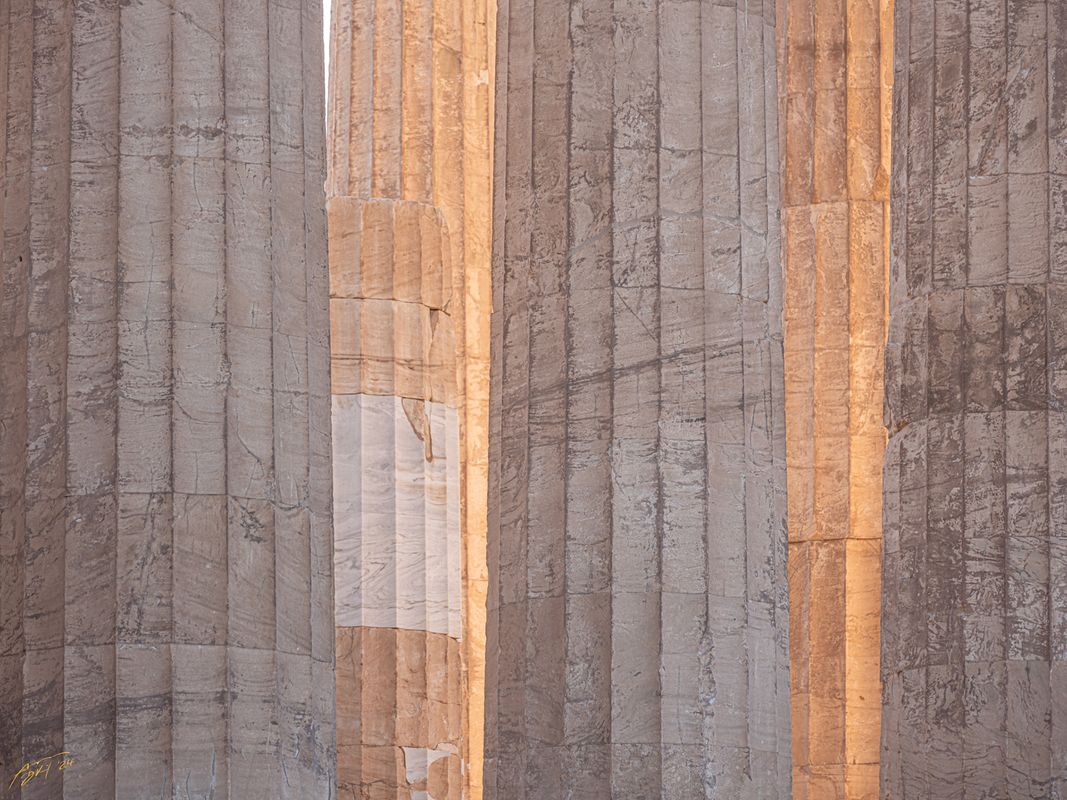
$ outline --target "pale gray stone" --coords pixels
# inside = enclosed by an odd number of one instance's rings
[[[488,630],[486,796],[492,800],[632,798],[786,800],[790,784],[785,512],[775,17],[773,4],[580,0],[576,3],[507,0],[498,6],[496,169]]]
[[[331,472],[320,1],[240,0],[15,0],[0,4],[0,168],[3,277],[0,286],[0,774],[6,798],[329,798],[334,790]],[[8,783],[23,763],[69,750],[73,765],[8,792]]]
[[[1063,250],[1057,245],[1067,220],[1059,191],[1066,163],[1064,88],[1067,84],[1064,4],[897,0],[892,201],[893,228],[886,384],[885,540],[882,659],[883,702],[881,792],[891,800],[1067,798],[1067,720],[1062,702],[1067,571],[1064,566],[1066,467],[1063,456]]]

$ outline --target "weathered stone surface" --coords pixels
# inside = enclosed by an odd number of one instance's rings
[[[43,1],[0,2],[0,147],[2,166],[0,325],[0,773],[11,798],[330,797],[334,783],[330,424],[320,6],[317,0]],[[69,750],[74,766],[8,791],[7,782],[23,762]]]
[[[486,793],[497,800],[632,798],[773,800],[789,796],[790,774],[786,615],[785,444],[782,377],[775,9],[769,4],[581,0],[577,3],[510,0],[499,5],[490,507],[490,549]]]
[[[886,436],[882,423],[886,264],[887,260],[892,48],[892,6],[883,0],[789,0],[779,32],[783,56],[781,90],[784,136],[785,399],[787,427],[789,512],[790,662],[793,733],[793,797],[801,800],[874,800],[878,792],[880,547],[882,462]]]
[[[455,636],[415,630],[366,626],[343,626],[338,628],[338,686],[359,688],[338,695],[338,764],[341,798],[390,798],[427,797],[442,800],[458,800],[465,796],[461,750],[463,722],[461,644]]]
[[[452,285],[449,239],[442,215],[425,202],[343,197],[330,199],[333,396],[336,643],[346,662],[336,675],[336,692],[340,699],[338,785],[341,798],[398,798],[426,790],[431,756],[454,760],[431,797],[459,799],[463,784],[463,668],[459,649],[462,636],[461,479],[462,458],[457,388],[462,379],[454,333],[456,298]],[[454,689],[435,699],[430,685],[443,681]],[[434,718],[450,719],[454,724],[438,731]],[[439,659],[429,652],[429,644],[439,645]]]
[[[334,430],[338,644],[350,662],[336,676],[341,709],[339,785],[342,798],[480,798],[484,678],[486,474],[488,396],[490,56],[492,25],[486,0],[335,0],[331,68],[329,211]],[[428,687],[443,680],[450,690],[435,697]]]
[[[337,626],[393,627],[446,634],[459,640],[462,635],[462,571],[459,508],[459,427],[456,409],[436,403],[360,394],[335,396],[333,422],[337,456],[334,467],[336,529],[335,564]]]
[[[1067,297],[1063,239],[1067,224],[1063,177],[1067,170],[1067,7],[1061,4],[897,0],[889,342],[886,357],[886,422],[891,432],[886,459],[882,669],[883,684],[882,795],[893,800],[959,798],[1067,798],[1067,584],[1067,462],[1064,458]]]

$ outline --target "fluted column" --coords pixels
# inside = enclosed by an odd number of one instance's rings
[[[333,781],[333,668],[327,283],[322,185],[324,167],[320,6],[317,0],[180,0],[14,0],[0,4],[0,104],[4,108],[0,324],[0,767],[4,783],[26,762],[66,750],[75,763],[5,794],[13,798],[329,797]]]
[[[785,565],[786,541],[775,13],[772,3],[620,0],[510,0],[499,5],[492,408],[490,440],[490,564],[486,792],[494,800],[637,798],[786,800],[790,782]]]
[[[896,800],[958,798],[1061,798],[1067,796],[1067,327],[1067,10],[1063,3],[977,0],[968,6],[945,0],[897,0],[892,208],[893,214],[889,341],[886,360],[887,424],[891,433],[885,467],[882,796]]]
[[[480,0],[335,0],[331,70],[329,210],[336,530],[336,594],[339,787],[341,798],[480,798],[484,643],[486,442],[488,390],[489,93],[487,4]]]
[[[793,797],[802,800],[873,800],[878,792],[880,548],[883,451],[886,437],[882,423],[889,176],[892,49],[892,4],[884,0],[789,0],[782,28],[785,148],[783,251],[785,278],[785,382],[789,496],[790,664],[793,736]]]
[[[340,787],[342,797],[401,798],[418,789],[438,798],[459,798],[461,781],[462,705],[459,641],[462,633],[459,450],[454,322],[449,312],[451,263],[442,218],[430,207],[415,202],[334,197],[330,204],[335,470],[337,620]]]

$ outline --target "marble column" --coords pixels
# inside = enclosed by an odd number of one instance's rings
[[[498,800],[634,798],[786,800],[790,778],[783,385],[775,9],[772,3],[624,0],[505,0],[499,6],[495,168],[493,366],[491,411],[486,796]]]
[[[2,167],[0,329],[0,767],[6,798],[328,798],[334,781],[329,377],[320,3],[268,0],[13,0],[0,4],[0,86]],[[12,787],[7,784],[25,764],[64,751],[74,763]]]
[[[882,421],[888,216],[892,50],[892,3],[885,0],[789,0],[781,26],[785,149],[783,185],[785,300],[785,378],[789,498],[790,664],[793,736],[793,797],[802,800],[873,800],[877,797],[880,704],[879,639],[882,464],[886,436]]]
[[[1021,0],[970,2],[897,0],[893,127],[892,238],[886,417],[890,437],[886,459],[882,671],[883,675],[882,796],[894,800],[958,798],[1067,798],[1067,275],[1067,5]]]
[[[339,789],[341,798],[456,800],[481,798],[481,728],[484,673],[485,519],[488,396],[490,71],[488,7],[484,0],[335,0],[331,68],[329,215],[333,384],[336,604]]]

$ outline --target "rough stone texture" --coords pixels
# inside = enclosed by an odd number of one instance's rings
[[[346,626],[338,628],[337,665],[338,705],[338,754],[341,798],[366,798],[459,800],[463,795],[463,778],[459,744],[462,739],[462,692],[461,643],[453,636],[410,629]]]
[[[783,255],[785,271],[785,376],[789,498],[790,664],[793,735],[793,797],[800,800],[874,800],[878,793],[880,546],[883,455],[886,437],[882,422],[886,266],[887,262],[892,48],[892,6],[885,0],[789,0],[779,33],[783,50],[782,108],[785,138]]]
[[[886,421],[891,433],[886,459],[882,672],[883,681],[882,796],[896,800],[1067,798],[1067,303],[1067,5],[1019,0],[974,2],[897,0],[892,201],[893,215],[889,340],[886,359]]]
[[[320,3],[265,0],[11,0],[0,4],[0,149],[2,153],[0,344],[0,771],[10,798],[328,798],[334,782],[329,376]],[[22,761],[69,750],[75,765],[8,792],[7,783]]]
[[[411,792],[426,791],[436,800],[460,800],[462,781],[462,666],[459,656],[462,604],[460,546],[460,438],[456,400],[457,368],[449,239],[441,215],[423,202],[343,197],[329,200],[332,328],[336,619],[338,655],[338,778],[341,799],[409,798]],[[429,754],[434,754],[435,775],[429,775]]]
[[[486,795],[497,800],[633,798],[785,800],[790,786],[785,499],[785,434],[782,377],[775,10],[771,3],[622,0],[510,0],[499,5],[490,500]]]
[[[341,798],[481,798],[484,660],[485,553],[488,387],[490,140],[490,13],[486,0],[335,0],[331,68],[329,219],[332,311],[336,535],[339,743],[339,783]]]

